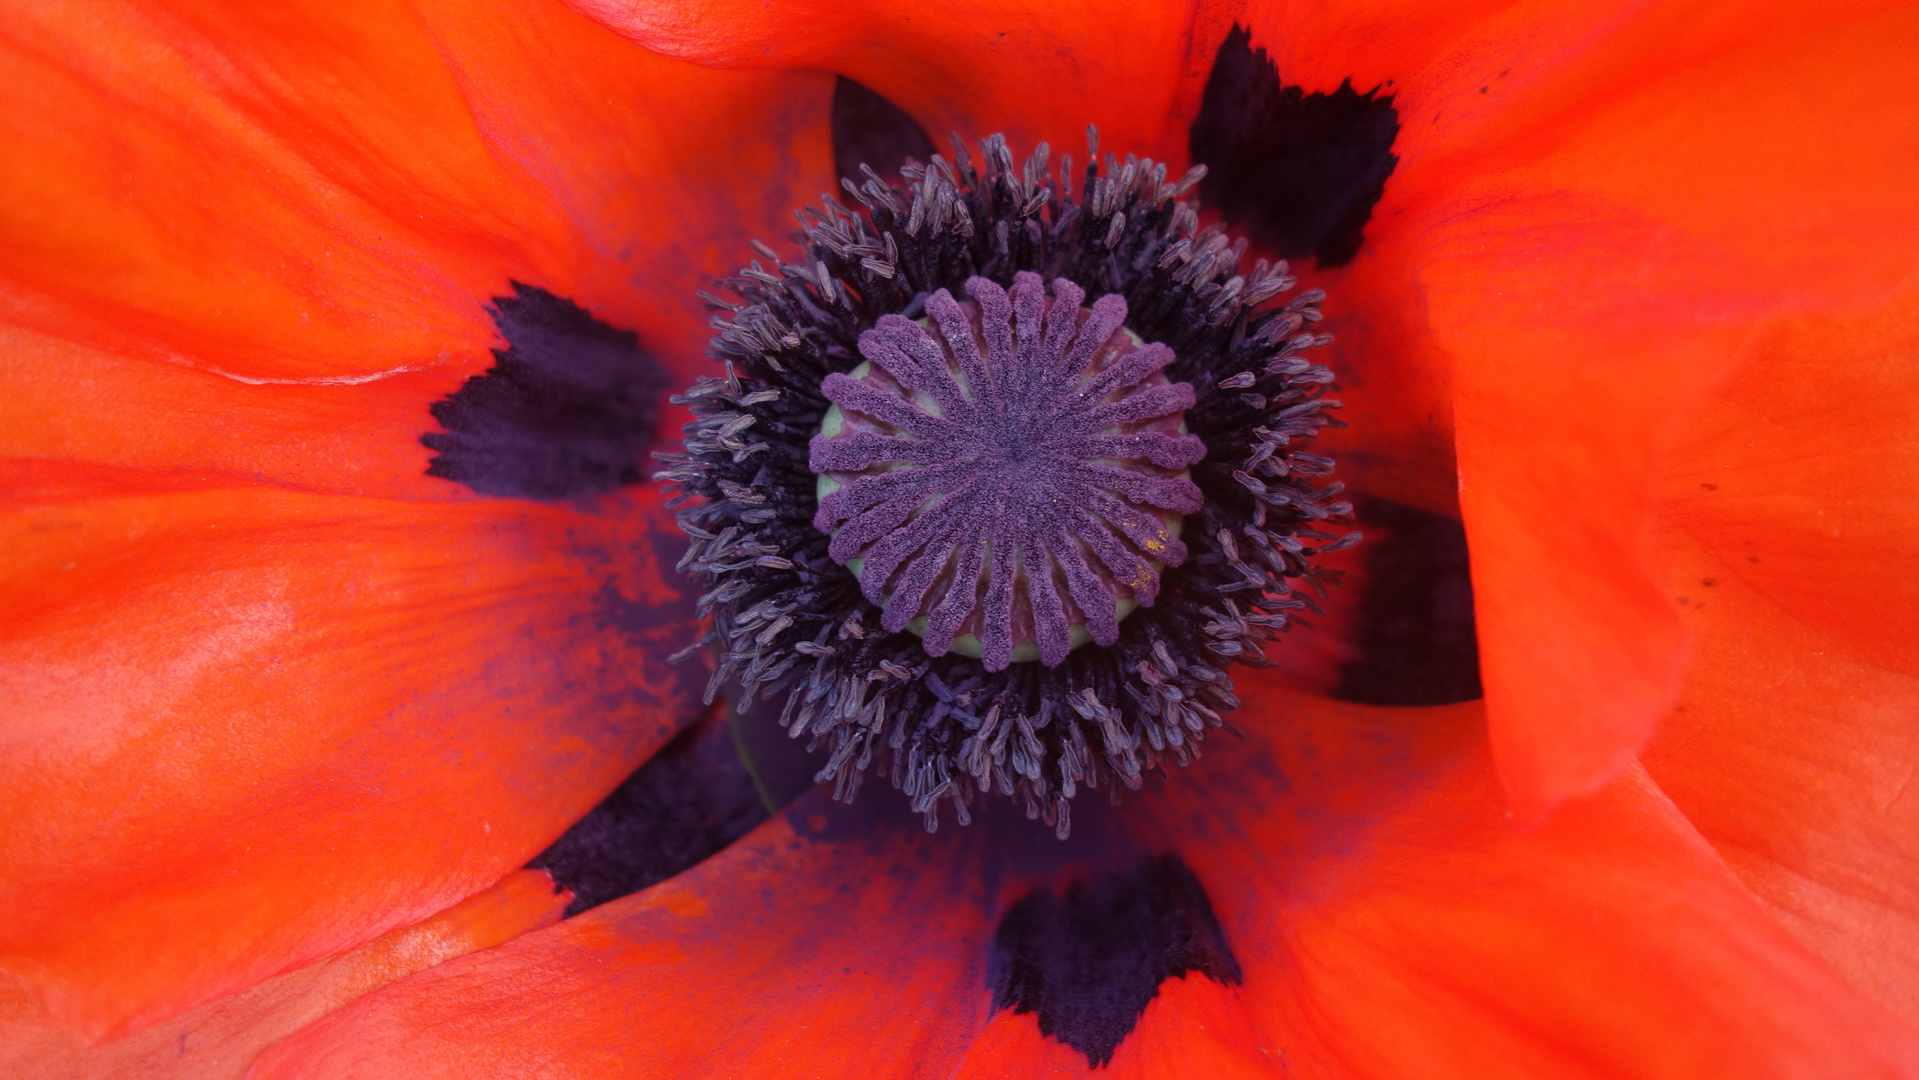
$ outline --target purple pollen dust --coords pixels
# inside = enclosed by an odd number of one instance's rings
[[[985,669],[995,672],[1033,654],[1048,667],[1064,662],[1080,625],[1093,643],[1113,645],[1125,610],[1154,603],[1161,567],[1182,564],[1188,552],[1176,535],[1182,516],[1202,509],[1202,492],[1183,473],[1207,454],[1201,439],[1182,432],[1184,414],[1196,400],[1191,386],[1164,377],[1175,354],[1162,343],[1142,345],[1124,328],[1126,301],[1110,294],[1083,308],[1084,291],[1069,280],[1055,278],[1050,297],[1039,275],[1021,271],[1009,291],[980,276],[966,281],[967,302],[942,289],[927,297],[927,328],[899,315],[884,315],[858,341],[866,366],[824,379],[821,391],[838,409],[810,444],[810,469],[839,486],[821,499],[814,525],[831,536],[829,555],[842,565],[858,558],[861,590],[881,611],[886,631],[918,630],[928,655],[944,655],[962,635],[974,635]]]

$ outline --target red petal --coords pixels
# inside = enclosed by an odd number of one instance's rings
[[[6,966],[41,984],[51,1012],[96,1037],[177,1011],[419,920],[496,880],[545,846],[695,711],[698,671],[667,667],[663,656],[693,635],[681,598],[662,577],[677,545],[654,494],[607,501],[600,516],[516,501],[437,505],[238,489],[141,496],[102,490],[14,513],[0,539],[8,617],[1,633],[0,859],[0,951]]]
[[[264,480],[309,491],[392,496],[423,500],[471,500],[470,489],[425,474],[431,452],[418,441],[421,434],[435,427],[426,405],[457,390],[466,375],[485,366],[474,358],[429,371],[401,373],[358,385],[252,385],[212,372],[108,352],[0,323],[0,458],[39,459],[36,486],[82,484],[100,468],[118,477],[122,490],[155,492],[178,486],[203,486],[209,481],[239,484]]]
[[[1526,815],[1603,784],[1628,763],[1676,692],[1685,661],[1684,630],[1651,565],[1650,486],[1660,441],[1760,319],[1776,311],[1882,302],[1919,251],[1919,214],[1901,177],[1919,132],[1912,54],[1919,28],[1907,12],[1871,19],[1834,19],[1796,33],[1754,36],[1746,22],[1693,24],[1663,49],[1693,49],[1691,63],[1646,72],[1519,146],[1433,211],[1432,248],[1421,273],[1438,342],[1453,355],[1463,508],[1471,545],[1493,749],[1516,810]]]
[[[1919,299],[1910,293],[1888,310],[1857,319],[1803,318],[1779,322],[1747,344],[1733,375],[1692,419],[1662,479],[1660,552],[1669,590],[1695,638],[1697,657],[1677,704],[1648,750],[1647,767],[1734,866],[1808,944],[1911,1021],[1919,1017],[1919,801],[1908,791],[1919,756],[1919,589],[1910,563],[1919,538]]]
[[[480,304],[516,277],[567,295],[611,319],[684,345],[704,337],[693,287],[739,264],[748,232],[783,232],[789,206],[811,198],[831,177],[825,126],[831,79],[819,74],[726,75],[648,55],[556,5],[506,16],[470,7],[417,14],[405,5],[248,8],[211,3],[102,17],[78,8],[40,7],[0,32],[8,77],[0,83],[0,145],[15,164],[0,181],[0,231],[11,254],[0,282],[0,307],[12,320],[120,352],[267,380],[352,380],[461,360],[484,366],[493,335]]]
[[[1097,122],[1105,150],[1138,151],[1163,160],[1184,159],[1186,126],[1174,117],[1173,101],[1183,91],[1197,100],[1199,82],[1226,27],[1204,42],[1188,36],[1192,15],[1179,4],[1136,5],[1118,15],[1108,6],[1084,0],[1037,9],[1018,0],[990,0],[929,12],[908,0],[853,0],[848,3],[767,5],[746,0],[712,0],[668,6],[631,4],[613,0],[568,0],[575,7],[658,53],[708,65],[732,68],[816,68],[840,72],[885,95],[914,116],[947,154],[946,132],[956,130],[969,139],[1002,130],[1024,153],[1043,139],[1084,162],[1084,127]]]
[[[1741,565],[1723,562],[1682,531],[1674,530],[1661,543],[1673,595],[1684,598],[1687,621],[1697,638],[1698,657],[1679,699],[1647,751],[1647,767],[1730,863],[1794,933],[1866,991],[1914,1022],[1919,1016],[1919,805],[1910,789],[1919,742],[1912,720],[1919,712],[1919,679],[1880,668],[1856,650],[1794,619],[1743,578]]]
[[[420,6],[475,124],[494,152],[551,195],[582,239],[571,260],[541,284],[584,305],[609,322],[635,330],[685,381],[715,366],[700,357],[710,335],[709,314],[694,293],[752,260],[750,237],[778,244],[794,229],[792,212],[837,188],[829,126],[833,76],[819,71],[719,72],[653,55],[554,2],[500,10],[456,0],[430,0]]]
[[[1411,399],[1370,393],[1375,368],[1402,384],[1456,390],[1462,481],[1472,537],[1494,743],[1515,808],[1525,815],[1603,783],[1629,760],[1676,689],[1684,635],[1651,570],[1646,542],[1646,477],[1663,427],[1731,354],[1755,317],[1775,308],[1871,300],[1909,271],[1919,224],[1902,175],[1915,144],[1912,16],[1881,4],[1836,9],[1592,5],[1589,11],[1554,3],[1499,7],[1303,5],[1253,18],[1254,42],[1270,50],[1287,81],[1329,91],[1345,78],[1392,93],[1401,118],[1400,161],[1353,268],[1325,279],[1341,349],[1357,353],[1341,466],[1359,488],[1435,507],[1416,480],[1373,461],[1372,431],[1422,431]],[[1460,364],[1452,379],[1430,377],[1429,334]],[[1431,330],[1404,313],[1430,301]],[[1411,267],[1416,281],[1401,287],[1387,265]],[[1426,432],[1449,430],[1436,407]],[[1338,325],[1342,297],[1360,309]]]
[[[141,356],[190,362],[255,379],[354,378],[430,362],[450,348],[477,356],[492,337],[484,313],[471,301],[511,272],[530,274],[556,254],[540,240],[568,235],[556,206],[531,192],[489,153],[422,27],[398,8],[332,24],[261,9],[169,14],[48,6],[9,21],[0,43],[9,75],[0,82],[0,142],[22,167],[6,170],[0,202],[16,209],[5,219],[7,307],[13,319]],[[523,227],[503,229],[502,210]]]
[[[426,1077],[561,1067],[570,1075],[928,1076],[1086,1073],[1085,1058],[1037,1037],[1031,1016],[989,1015],[984,966],[996,915],[1033,886],[1056,887],[1089,867],[1171,850],[1185,856],[1206,888],[1246,980],[1229,989],[1195,974],[1164,983],[1112,1063],[1113,1075],[1160,1076],[1173,1060],[1200,1074],[1525,1075],[1734,1076],[1823,1071],[1891,1075],[1914,1051],[1881,1015],[1786,934],[1640,774],[1524,833],[1510,826],[1478,732],[1478,705],[1407,711],[1337,705],[1246,686],[1252,705],[1238,718],[1273,741],[1222,747],[1162,789],[1134,798],[1116,823],[1086,808],[1074,846],[1057,845],[1031,824],[996,817],[928,839],[883,791],[870,812],[829,810],[815,794],[729,851],[666,884],[500,948],[442,966],[363,999],[268,1052],[257,1076]]]
[[[1424,242],[1378,219],[1397,213],[1390,182],[1367,240],[1352,265],[1329,271],[1299,268],[1300,288],[1327,289],[1325,329],[1335,338],[1322,357],[1339,378],[1335,396],[1344,407],[1335,415],[1350,428],[1323,433],[1314,451],[1337,459],[1337,477],[1358,493],[1405,503],[1458,519],[1459,513],[1450,363],[1425,325],[1418,271]]]
[[[1085,1055],[1042,1034],[1035,1015],[1002,1011],[995,1014],[949,1075],[968,1080],[992,1080],[1003,1077],[1100,1078],[1104,1080],[1155,1080],[1166,1077],[1192,1076],[1218,1080],[1264,1080],[1289,1076],[1285,1053],[1267,1045],[1243,1004],[1241,991],[1194,974],[1167,980],[1139,1018],[1139,1028],[1124,1041],[1109,1064],[1090,1072]]]
[[[1661,524],[1682,528],[1737,571],[1743,581],[1811,630],[1839,641],[1880,667],[1919,676],[1919,579],[1910,562],[1919,548],[1919,310],[1919,279],[1915,279],[1890,306],[1858,317],[1807,316],[1771,322],[1745,343],[1727,376],[1690,415],[1662,467]]]
[[[468,1076],[482,1053],[501,1072],[522,1071],[559,1058],[572,1076],[724,1075],[911,1076],[917,1063],[949,1061],[985,1020],[982,957],[955,947],[958,942],[982,943],[991,929],[973,886],[974,903],[952,903],[950,868],[928,862],[947,852],[901,850],[895,863],[860,842],[823,845],[782,818],[687,874],[461,964],[443,966],[362,1010],[340,1013],[263,1057],[256,1076]],[[796,805],[825,826],[816,795]],[[896,872],[917,864],[918,875]]]
[[[460,488],[424,477],[425,406],[491,364],[497,337],[483,307],[516,277],[562,293],[641,335],[647,349],[689,379],[708,330],[693,291],[750,256],[747,236],[783,234],[790,208],[830,185],[832,149],[826,128],[831,79],[817,73],[722,74],[656,57],[555,5],[504,17],[464,5],[420,16],[402,7],[246,10],[214,6],[94,21],[75,9],[45,9],[0,31],[0,51],[13,50],[0,91],[0,142],[8,159],[0,239],[14,255],[0,271],[0,319],[12,321],[0,377],[0,437],[8,453],[150,467],[208,469],[326,489],[439,498]]]
[[[420,924],[394,931],[339,957],[277,977],[235,996],[215,1001],[162,1024],[105,1044],[90,1045],[43,1010],[24,982],[0,983],[0,1067],[15,1080],[77,1080],[88,1077],[143,1078],[177,1077],[204,1080],[241,1077],[262,1048],[330,1011],[386,983],[445,960],[494,945],[559,920],[570,894],[556,894],[545,873],[522,870]]]
[[[482,307],[515,276],[577,298],[686,371],[706,333],[691,289],[746,257],[745,237],[782,233],[790,205],[826,186],[831,171],[826,74],[720,74],[653,56],[556,5],[517,11],[206,5],[153,12],[39,8],[1,27],[0,204],[1,448],[13,497],[72,502],[20,517],[4,566],[6,691],[34,704],[5,714],[5,738],[35,751],[9,757],[0,930],[13,963],[47,982],[54,1011],[98,1033],[168,1013],[422,917],[519,865],[686,718],[686,692],[657,665],[688,631],[645,625],[680,597],[657,566],[657,499],[608,500],[591,515],[515,503],[447,508],[288,496],[287,489],[469,500],[460,486],[424,477],[427,405],[488,365],[496,337]]]
[[[1482,749],[1473,746],[1447,773],[1405,792],[1403,803],[1375,788],[1377,821],[1361,835],[1342,838],[1311,813],[1265,816],[1240,842],[1205,846],[1188,856],[1203,881],[1247,884],[1214,895],[1220,918],[1246,969],[1245,1008],[1261,1021],[1263,1047],[1283,1047],[1293,1070],[1396,1076],[1596,1075],[1633,1076],[1911,1075],[1918,1050],[1908,1034],[1784,933],[1642,774],[1634,773],[1598,795],[1569,804],[1536,830],[1517,831],[1500,811],[1500,791]],[[1351,716],[1345,720],[1401,746],[1417,739],[1403,718],[1379,727]],[[1302,755],[1288,777],[1309,768],[1348,772],[1322,757]],[[1329,791],[1302,797],[1305,808],[1343,800]],[[1461,707],[1451,722],[1473,725],[1470,707]]]

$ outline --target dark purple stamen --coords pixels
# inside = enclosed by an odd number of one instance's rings
[[[822,500],[814,524],[833,536],[828,553],[840,564],[862,558],[862,592],[882,610],[882,628],[897,633],[924,616],[926,653],[944,656],[961,633],[975,634],[986,670],[999,671],[1021,658],[1015,647],[1036,641],[1038,660],[1056,667],[1074,646],[1070,627],[1082,623],[1093,642],[1112,645],[1128,600],[1150,607],[1158,590],[1159,565],[1181,565],[1188,551],[1175,535],[1180,517],[1202,507],[1201,491],[1181,472],[1205,458],[1205,444],[1180,430],[1182,416],[1195,403],[1192,387],[1161,374],[1175,355],[1163,344],[1138,346],[1124,329],[1125,299],[1112,294],[1083,309],[1084,291],[1066,279],[1055,279],[1050,300],[1038,274],[1020,272],[1010,292],[979,276],[965,282],[971,302],[957,301],[943,288],[927,299],[930,330],[898,315],[884,315],[858,342],[871,370],[860,377],[829,374],[821,390],[846,416],[842,429],[812,439],[810,468],[844,485]]]

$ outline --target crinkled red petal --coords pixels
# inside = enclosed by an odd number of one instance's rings
[[[552,881],[543,872],[522,870],[421,923],[396,930],[343,955],[276,977],[231,997],[220,999],[124,1037],[93,1045],[45,1011],[29,984],[0,974],[0,1070],[15,1080],[164,1080],[239,1080],[263,1048],[332,1010],[384,984],[440,962],[494,945],[559,920],[571,894],[554,892]]]
[[[0,631],[0,863],[0,964],[39,983],[53,1013],[95,1037],[149,1021],[417,921],[498,879],[541,849],[696,711],[702,674],[663,660],[693,634],[688,603],[668,580],[678,545],[656,495],[609,499],[594,513],[518,501],[442,504],[312,495],[249,487],[152,494],[68,489],[63,496],[15,511],[0,532],[0,585],[9,616]]]
[[[1689,423],[1661,480],[1658,549],[1668,590],[1695,642],[1695,660],[1645,759],[1652,775],[1792,930],[1866,991],[1919,1022],[1919,794],[1910,790],[1919,751],[1919,577],[1911,568],[1919,540],[1919,299],[1910,290],[1885,310],[1853,318],[1809,316],[1778,322],[1750,339],[1731,373]]]

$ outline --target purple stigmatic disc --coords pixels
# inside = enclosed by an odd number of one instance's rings
[[[1126,301],[1113,294],[1083,308],[1084,290],[1058,278],[1049,292],[1037,273],[1020,272],[1009,291],[980,276],[966,281],[967,302],[941,289],[928,296],[926,327],[899,315],[885,315],[859,338],[862,367],[826,377],[821,390],[836,408],[810,446],[810,468],[827,480],[814,525],[831,535],[830,557],[858,568],[862,593],[881,609],[886,631],[917,630],[928,654],[940,657],[972,634],[988,672],[1034,657],[1049,667],[1062,663],[1078,637],[1108,646],[1118,639],[1120,618],[1135,605],[1152,605],[1162,567],[1181,565],[1188,553],[1178,534],[1181,517],[1202,508],[1202,494],[1184,472],[1207,455],[1200,438],[1184,433],[1183,416],[1195,401],[1193,387],[1164,377],[1175,354],[1163,344],[1143,344],[1125,328]]]

